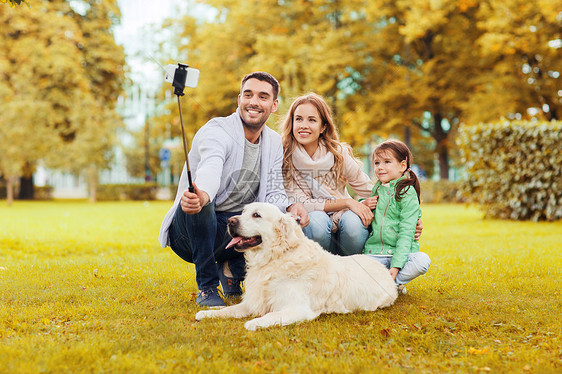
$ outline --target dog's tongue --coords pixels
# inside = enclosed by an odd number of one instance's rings
[[[239,236],[238,237],[234,237],[227,245],[225,249],[227,249],[235,245],[241,241],[242,241],[243,238]]]

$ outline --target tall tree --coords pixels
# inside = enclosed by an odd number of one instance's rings
[[[0,127],[5,134],[10,133],[14,136],[0,138],[0,148],[11,146],[24,150],[29,146],[34,152],[19,151],[0,155],[0,171],[10,180],[21,176],[21,185],[25,187],[25,182],[32,183],[31,177],[38,159],[42,159],[50,167],[81,172],[88,166],[106,166],[115,137],[115,133],[121,122],[115,111],[115,99],[120,90],[124,61],[122,48],[115,45],[110,28],[119,14],[114,0],[84,2],[83,14],[76,13],[67,1],[43,1],[33,7],[16,12],[8,8],[0,8],[0,19],[4,26],[0,31],[0,110],[3,114],[0,118]],[[23,128],[28,131],[21,137],[14,133],[14,128]],[[20,116],[25,104],[34,115]]]
[[[81,64],[80,53],[77,45],[81,40],[81,31],[70,18],[56,12],[60,9],[60,4],[45,2],[40,5],[16,11],[5,7],[0,7],[0,18],[3,26],[0,30],[0,73],[2,77],[0,81],[0,127],[12,136],[0,137],[1,149],[18,148],[20,151],[0,155],[0,168],[9,179],[24,177],[24,181],[31,181],[31,174],[37,160],[50,154],[56,149],[62,151],[61,146],[74,138],[78,124],[72,118],[80,112],[80,98],[88,95],[87,85]],[[30,115],[21,116],[25,110],[36,113]],[[23,152],[27,149],[34,149],[34,152]]]
[[[83,54],[82,64],[93,100],[84,102],[84,107],[90,109],[83,120],[85,125],[75,141],[71,145],[71,152],[74,156],[70,168],[77,174],[87,169],[90,201],[94,202],[96,198],[97,176],[100,169],[108,167],[113,157],[112,151],[117,142],[117,132],[124,127],[121,117],[116,112],[117,97],[123,92],[125,59],[123,47],[116,44],[113,34],[112,27],[119,23],[121,13],[116,0],[89,0],[84,2],[84,11],[79,13],[73,9],[70,14],[76,21],[82,32],[83,38],[80,48]]]

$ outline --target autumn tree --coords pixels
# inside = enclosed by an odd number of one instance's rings
[[[6,4],[6,2],[9,6],[13,8],[14,7],[17,5],[26,4],[29,6],[29,3],[25,0],[0,0],[0,3]]]
[[[107,165],[115,136],[115,130],[122,123],[114,109],[115,98],[119,91],[124,61],[122,49],[116,46],[110,34],[110,27],[113,21],[107,22],[108,15],[118,17],[118,11],[113,0],[84,2],[83,14],[77,14],[67,1],[45,1],[16,12],[8,8],[0,8],[0,18],[4,26],[0,31],[0,113],[0,130],[4,136],[0,137],[0,149],[13,149],[0,155],[0,170],[8,181],[22,177],[21,187],[32,185],[32,174],[39,159],[44,160],[47,166],[60,169],[79,171],[90,165],[101,166]]]
[[[74,156],[73,161],[69,169],[78,174],[87,169],[90,201],[96,201],[97,176],[99,169],[108,167],[113,155],[112,150],[117,142],[117,131],[124,126],[121,117],[116,111],[117,98],[123,92],[125,61],[123,47],[116,44],[113,36],[112,27],[120,22],[120,11],[116,0],[91,0],[82,2],[84,6],[82,13],[73,9],[70,14],[76,21],[82,32],[83,39],[80,48],[83,54],[82,64],[92,97],[92,101],[83,103],[83,107],[88,109],[86,119],[87,123],[79,133],[76,140],[71,145],[71,152]]]
[[[0,139],[2,149],[12,148],[11,153],[1,153],[0,168],[7,179],[12,181],[22,176],[30,181],[37,159],[51,155],[53,150],[62,151],[62,145],[73,139],[77,126],[74,116],[79,114],[80,98],[88,95],[87,82],[83,77],[77,44],[82,40],[80,30],[70,18],[63,16],[53,16],[58,8],[58,4],[46,2],[38,6],[15,11],[5,7],[0,7],[0,17],[4,26],[0,30],[0,73],[2,77],[0,81],[0,126],[4,135]],[[26,110],[35,114],[23,116]],[[34,152],[25,152],[31,148]]]
[[[179,47],[176,53],[201,71],[199,86],[184,97],[184,118],[189,136],[212,117],[230,114],[236,106],[240,80],[246,74],[252,71],[263,70],[270,72],[280,80],[282,86],[280,96],[281,104],[279,113],[284,113],[293,97],[312,90],[324,95],[337,111],[337,97],[342,88],[340,82],[348,77],[350,71],[345,67],[353,62],[355,47],[346,43],[348,36],[353,33],[357,24],[351,15],[353,6],[358,5],[359,1],[337,2],[332,1],[318,2],[286,1],[249,1],[214,0],[205,2],[217,9],[214,20],[202,23],[192,16],[185,16],[179,20],[170,20],[164,26],[175,31],[171,34],[179,36],[173,43]],[[179,121],[175,102],[171,102],[169,115],[157,119],[161,133],[165,132],[172,136],[179,136]],[[279,117],[274,114],[269,122],[274,128]],[[332,52],[339,47],[341,53]],[[164,127],[171,123],[171,130]]]
[[[561,75],[562,69],[562,6],[559,0],[540,0],[536,2],[530,2],[518,0],[483,1],[478,8],[477,17],[480,21],[478,25],[482,32],[474,46],[479,54],[478,64],[481,68],[480,74],[470,78],[475,90],[463,106],[467,123],[492,122],[503,116],[512,119],[520,119],[528,115],[528,108],[540,119],[553,120],[560,119],[562,114]]]
[[[204,2],[216,8],[216,18],[203,23],[189,16],[168,23],[178,34],[179,55],[201,69],[200,86],[193,92],[184,114],[192,132],[212,116],[229,114],[235,105],[239,79],[252,70],[268,70],[281,81],[280,113],[284,112],[293,97],[310,90],[326,96],[334,109],[343,139],[355,146],[370,142],[374,134],[382,137],[399,136],[419,147],[432,138],[442,179],[447,179],[453,141],[458,125],[504,116],[526,116],[528,107],[540,107],[545,117],[557,118],[560,108],[560,55],[559,50],[561,20],[558,0],[540,0],[540,5],[522,0],[446,0],[442,1],[422,0],[416,2],[377,0],[367,2],[355,0],[295,1],[208,0]]]

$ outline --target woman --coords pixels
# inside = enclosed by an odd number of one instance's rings
[[[292,104],[282,126],[284,155],[283,168],[285,189],[291,203],[303,203],[309,214],[310,224],[303,228],[305,235],[319,243],[323,248],[335,254],[349,255],[362,253],[368,234],[368,228],[373,218],[372,210],[376,205],[376,197],[369,197],[374,184],[367,174],[363,172],[359,161],[353,155],[350,147],[340,142],[330,109],[322,97],[312,92],[296,99]],[[348,183],[360,198],[367,198],[362,202],[352,199],[346,189]]]

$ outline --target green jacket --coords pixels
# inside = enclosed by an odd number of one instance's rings
[[[372,230],[368,239],[365,245],[364,253],[368,254],[392,256],[391,267],[402,268],[408,260],[409,253],[419,252],[419,243],[413,239],[417,222],[421,215],[421,211],[416,191],[412,186],[408,187],[400,202],[396,201],[395,196],[397,183],[405,177],[391,181],[388,186],[382,185],[380,181],[375,184],[371,196],[378,196],[376,208],[374,211],[374,218],[371,225]]]

